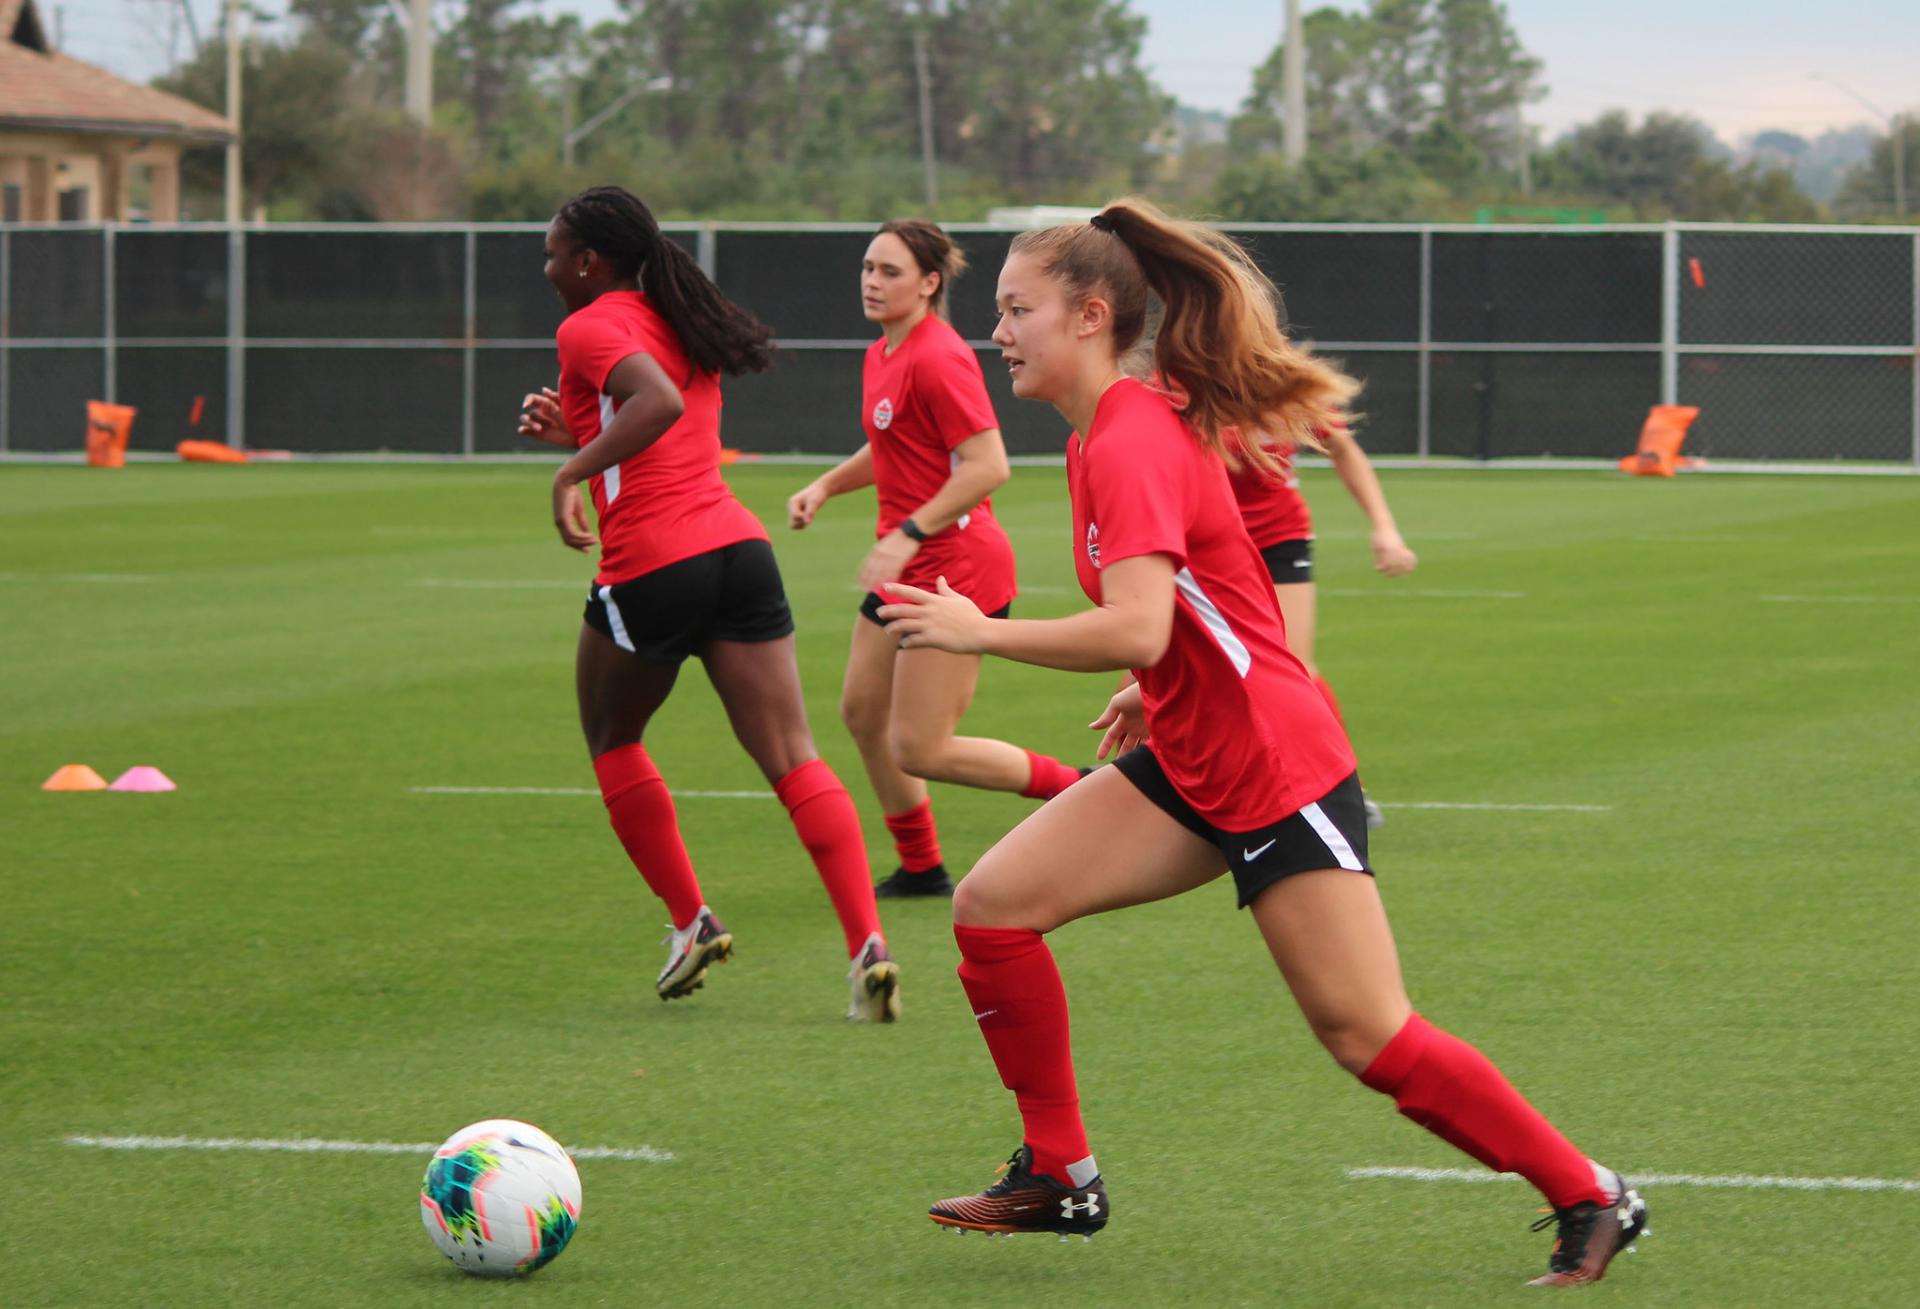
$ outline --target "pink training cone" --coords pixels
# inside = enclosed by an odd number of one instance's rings
[[[58,769],[43,785],[42,789],[48,791],[90,791],[107,789],[108,783],[94,770],[86,764],[68,764]]]
[[[118,792],[169,792],[177,789],[176,784],[158,769],[150,766],[137,766],[129,769],[113,782],[109,789]]]

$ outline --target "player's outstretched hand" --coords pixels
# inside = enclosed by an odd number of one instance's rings
[[[1397,532],[1378,532],[1372,536],[1372,547],[1376,570],[1386,576],[1402,576],[1412,572],[1417,567],[1418,558]]]
[[[818,511],[829,497],[817,480],[789,497],[787,507],[790,530],[802,530],[811,524]]]
[[[563,543],[576,550],[587,551],[596,544],[596,537],[588,522],[584,499],[579,483],[565,476],[564,471],[555,478],[552,495],[552,506],[554,522]]]
[[[548,387],[542,387],[540,392],[527,394],[523,399],[518,428],[518,434],[566,449],[575,449],[577,443],[566,425],[561,411],[557,391]]]
[[[901,649],[932,648],[960,654],[983,653],[989,620],[972,601],[953,590],[942,575],[937,581],[937,590],[932,592],[897,582],[884,584],[884,594],[894,599],[877,610],[887,632],[895,637]]]
[[[1142,743],[1148,737],[1139,683],[1131,683],[1114,695],[1100,715],[1088,725],[1092,730],[1106,730],[1095,757],[1104,761],[1112,753],[1116,758]]]

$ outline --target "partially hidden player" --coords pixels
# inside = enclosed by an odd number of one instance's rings
[[[1229,474],[1232,488],[1248,531],[1271,577],[1284,619],[1288,643],[1338,719],[1341,715],[1339,702],[1316,665],[1317,588],[1313,575],[1313,531],[1311,514],[1293,465],[1293,445],[1268,445],[1273,458],[1270,469],[1247,461]],[[1343,421],[1315,433],[1319,450],[1324,452],[1350,496],[1368,519],[1375,570],[1388,577],[1404,576],[1417,568],[1418,556],[1406,545],[1370,461]],[[1369,827],[1379,827],[1384,819],[1381,810],[1363,790],[1362,799]]]
[[[964,1231],[1092,1233],[1108,1222],[1111,1203],[1080,1118],[1064,988],[1043,934],[1080,917],[1178,895],[1228,872],[1311,1028],[1336,1061],[1417,1123],[1494,1170],[1520,1173],[1545,1195],[1558,1234],[1542,1286],[1593,1282],[1646,1225],[1646,1205],[1613,1170],[1591,1161],[1519,1094],[1482,1053],[1413,1012],[1367,855],[1367,835],[1349,742],[1299,659],[1291,653],[1266,571],[1236,512],[1223,458],[1264,462],[1272,456],[1229,432],[1264,433],[1305,444],[1336,419],[1354,384],[1289,341],[1276,320],[1271,286],[1232,241],[1197,225],[1174,222],[1142,202],[1119,201],[1086,223],[1019,234],[999,278],[996,332],[1017,396],[1053,403],[1076,431],[1067,450],[1076,573],[1094,608],[1058,620],[993,620],[943,584],[932,590],[897,585],[880,615],[909,647],[989,654],[1071,671],[1135,670],[1097,722],[1112,745],[1149,739],[1043,806],[987,852],[956,889],[953,908],[962,984],[1003,1083],[1016,1094],[1025,1136],[1001,1179],[981,1193],[934,1203],[932,1220]],[[1165,306],[1154,363],[1186,403],[1123,374],[1122,359],[1144,331],[1151,293]]]
[[[584,553],[596,544],[580,488],[588,486],[598,522],[599,567],[588,596],[575,665],[582,728],[611,824],[635,867],[672,916],[668,958],[655,983],[662,1000],[688,996],[732,950],[733,937],[707,905],[677,824],[674,801],[641,740],[689,654],[702,661],[738,739],[782,800],[838,914],[851,958],[849,1019],[892,1022],[900,1012],[899,972],[882,935],[860,823],[849,793],[815,748],[806,717],[795,656],[792,617],[766,530],[733,495],[719,473],[720,375],[763,371],[772,362],[771,330],[723,295],[685,251],[663,235],[646,205],[622,188],[596,186],[569,200],[550,223],[545,240],[545,274],[569,312],[558,330],[559,389],[528,396],[518,429],[524,435],[576,450],[554,475],[552,513],[562,542]]]
[[[861,420],[866,440],[856,452],[788,499],[789,526],[806,528],[829,498],[874,485],[879,509],[875,542],[858,571],[857,584],[867,592],[854,625],[840,706],[895,842],[900,867],[876,888],[882,897],[951,896],[953,887],[942,857],[927,779],[1048,799],[1079,779],[1080,771],[1051,757],[999,740],[955,735],[979,682],[980,658],[927,648],[904,650],[881,628],[878,587],[899,579],[928,588],[941,576],[990,616],[1006,617],[1016,593],[1015,556],[988,498],[1010,475],[1001,435],[976,355],[945,317],[946,290],[965,267],[965,256],[942,229],[922,220],[883,223],[864,253],[859,282],[863,312],[883,330],[863,362]]]

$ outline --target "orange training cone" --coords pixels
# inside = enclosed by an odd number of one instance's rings
[[[109,789],[118,792],[165,792],[177,790],[176,784],[158,769],[150,766],[137,766],[129,769],[116,779]]]
[[[58,769],[43,785],[42,789],[48,791],[90,791],[107,789],[108,783],[94,770],[86,764],[68,764]]]
[[[183,460],[197,462],[222,463],[248,463],[250,458],[246,453],[218,442],[196,439],[188,439],[177,443],[176,452]]]
[[[1673,477],[1680,464],[1679,452],[1690,426],[1700,413],[1698,406],[1656,405],[1651,407],[1642,431],[1637,452],[1621,460],[1619,466],[1623,472],[1645,476]]]
[[[86,441],[86,454],[89,467],[124,467],[126,451],[137,410],[132,407],[90,400],[86,404],[88,423]]]

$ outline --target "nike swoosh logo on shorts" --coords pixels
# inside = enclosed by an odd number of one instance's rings
[[[1263,854],[1277,843],[1277,837],[1254,849],[1243,849],[1243,857],[1247,862],[1251,862]]]

